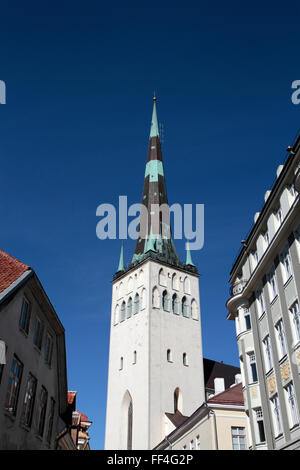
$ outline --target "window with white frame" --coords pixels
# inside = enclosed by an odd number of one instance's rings
[[[290,278],[292,274],[292,270],[291,261],[288,249],[279,257],[281,258],[281,262],[283,278],[283,282],[285,283]]]
[[[277,335],[277,339],[279,352],[279,359],[280,359],[287,354],[286,345],[286,341],[284,328],[283,321],[281,318],[275,326],[276,331]]]
[[[245,326],[246,330],[250,330],[251,329],[251,325],[250,312],[248,307],[245,307],[244,310],[244,314]]]
[[[190,443],[190,450],[195,450],[195,445],[194,440],[191,440]]]
[[[292,317],[293,328],[292,328],[294,339],[295,343],[296,342],[300,340],[300,317],[299,304],[296,300],[290,308],[290,312]]]
[[[256,360],[254,352],[252,352],[248,354],[249,360],[250,372],[250,374],[249,378],[251,383],[253,382],[257,382],[258,380],[256,364]]]
[[[265,248],[267,248],[268,247],[270,243],[270,239],[268,230],[267,229],[263,236]]]
[[[295,425],[299,423],[299,419],[297,405],[294,389],[293,383],[292,382],[286,387],[285,388],[285,397],[287,406],[290,428],[294,427]]]
[[[265,304],[263,292],[263,291],[262,287],[261,289],[257,291],[257,296],[256,294],[257,299],[258,311],[258,317],[262,316],[262,315],[265,311]]]
[[[258,255],[258,251],[256,250],[252,252],[253,268],[254,270],[257,265],[259,260]]]
[[[275,214],[277,222],[279,226],[282,224],[283,218],[282,214],[282,210],[280,207],[276,212]]]
[[[269,274],[268,277],[269,291],[270,299],[271,303],[278,294],[277,283],[276,278],[275,269],[273,266],[273,268]]]
[[[289,184],[291,185],[288,185],[288,190],[290,195],[293,201],[295,199],[296,195],[296,193],[295,188],[293,184]]]
[[[246,450],[246,439],[245,428],[243,427],[233,427],[231,428],[232,438],[232,446],[233,450]]]
[[[265,362],[266,368],[266,372],[268,372],[273,366],[272,355],[271,348],[270,337],[268,334],[263,341],[264,347]]]
[[[265,442],[265,435],[263,417],[263,413],[261,408],[257,408],[255,411],[256,420],[257,434],[257,438],[259,443]]]
[[[281,434],[282,430],[281,419],[280,411],[280,407],[279,402],[278,395],[275,395],[271,400],[273,412],[273,419],[275,434],[277,435]]]
[[[196,450],[200,450],[200,437],[198,434],[196,437]]]

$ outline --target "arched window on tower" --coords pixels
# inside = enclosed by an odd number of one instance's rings
[[[114,325],[116,325],[119,321],[119,305],[117,304],[115,308],[114,317]]]
[[[185,277],[184,282],[184,291],[186,294],[190,294],[190,281],[188,277]]]
[[[154,287],[153,291],[152,292],[152,304],[153,308],[160,308],[160,299],[159,292],[157,287]]]
[[[172,277],[172,289],[175,290],[179,290],[179,278],[177,274],[175,272]]]
[[[169,348],[167,351],[167,360],[168,362],[172,362],[172,356],[171,351]]]
[[[195,299],[193,299],[191,303],[191,315],[193,319],[197,320],[199,319],[198,308],[197,303]]]
[[[166,285],[166,276],[162,267],[159,272],[159,283],[160,285],[165,287]]]
[[[188,317],[188,305],[187,298],[184,296],[182,299],[182,314],[184,317]]]
[[[176,413],[178,411],[182,413],[182,395],[180,389],[177,387],[174,392],[174,413]]]
[[[188,362],[187,353],[184,352],[183,355],[183,364],[184,366],[188,366]]]
[[[177,294],[173,294],[172,299],[172,311],[173,313],[178,315],[179,314],[178,303],[178,299]]]
[[[132,401],[130,401],[128,408],[128,419],[127,438],[127,450],[132,450],[132,435],[133,417],[133,408]]]
[[[134,299],[134,314],[135,314],[139,313],[140,305],[140,300],[139,295],[137,292]]]
[[[133,353],[133,364],[136,364],[137,360],[137,353],[135,350]]]
[[[120,320],[121,322],[125,320],[126,312],[126,306],[125,301],[123,301],[121,307],[121,311]]]
[[[130,318],[132,315],[132,299],[130,296],[127,303],[127,318]]]
[[[162,295],[162,300],[163,310],[165,311],[169,311],[169,297],[167,291],[165,290]]]

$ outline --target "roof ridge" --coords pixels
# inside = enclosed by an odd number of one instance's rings
[[[19,265],[23,266],[24,268],[31,269],[30,266],[22,262],[8,253],[1,249],[0,250],[0,256],[1,254],[5,257]]]
[[[238,383],[233,385],[219,393],[210,398],[207,402],[209,403],[209,402],[214,400],[222,395],[226,394],[231,391],[238,387],[238,386],[242,386],[242,383],[240,382]]]

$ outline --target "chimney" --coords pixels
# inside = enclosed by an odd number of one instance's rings
[[[216,378],[215,377],[214,382],[215,395],[224,391],[225,389],[225,385],[224,378]]]
[[[242,379],[241,374],[236,374],[235,377],[235,384],[241,383],[242,381]]]

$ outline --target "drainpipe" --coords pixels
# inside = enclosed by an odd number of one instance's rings
[[[172,450],[172,445],[167,436],[165,437],[167,438],[165,438],[167,442],[169,445],[170,449],[168,450]]]
[[[213,411],[211,408],[210,413],[213,417],[214,423],[214,433],[216,449],[214,450],[219,450],[218,447],[218,438],[217,433],[216,416],[214,410]]]

